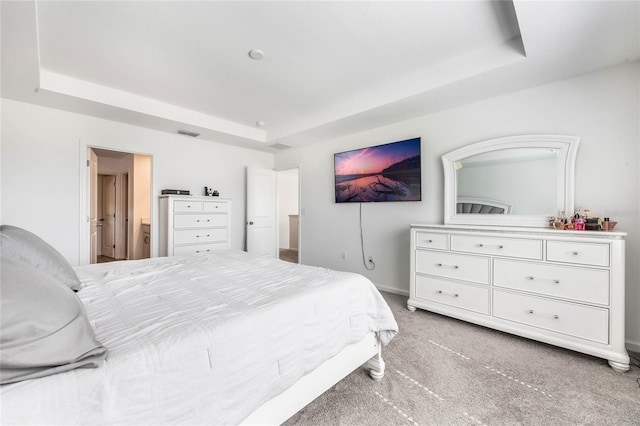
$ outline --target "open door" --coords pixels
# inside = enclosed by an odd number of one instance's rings
[[[272,170],[253,168],[249,167],[247,170],[247,222],[246,226],[247,244],[247,252],[253,254],[262,256],[277,257],[277,244],[276,207],[277,203],[276,192],[276,172]]]
[[[102,180],[102,210],[101,214],[102,230],[102,250],[101,254],[111,258],[115,258],[115,249],[116,245],[115,234],[116,229],[115,225],[116,217],[116,176],[112,175],[105,175]]]

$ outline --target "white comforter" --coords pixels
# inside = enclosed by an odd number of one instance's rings
[[[240,251],[224,251],[202,256],[161,258],[86,266],[75,268],[84,286],[79,294],[98,338],[109,350],[105,364],[98,369],[82,369],[2,387],[2,424],[232,424],[240,421],[267,400],[277,395],[350,343],[358,342],[370,331],[378,332],[384,345],[396,334],[397,326],[390,309],[370,281],[360,275],[254,257]]]

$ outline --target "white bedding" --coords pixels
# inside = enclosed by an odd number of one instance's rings
[[[75,268],[84,286],[79,293],[97,337],[109,350],[105,364],[97,369],[80,369],[43,378],[2,386],[2,424],[236,424],[265,401],[277,395],[350,343],[358,342],[370,331],[378,332],[385,345],[397,331],[397,325],[389,308],[371,282],[360,275],[254,257],[243,252],[231,250],[190,257],[153,258],[139,261],[117,262]]]

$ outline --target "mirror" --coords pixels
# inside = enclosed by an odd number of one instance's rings
[[[574,167],[579,138],[571,136],[532,135],[501,138],[471,144],[442,156],[445,182],[444,224],[548,227],[550,217],[559,215],[563,209],[567,215],[573,214]]]

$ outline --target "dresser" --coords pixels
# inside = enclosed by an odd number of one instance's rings
[[[189,255],[207,252],[218,249],[225,249],[230,248],[230,223],[231,203],[229,199],[214,197],[182,196],[163,196],[159,198],[160,207],[159,218],[159,252],[160,256]]]
[[[624,232],[569,231],[537,228],[449,225],[417,225],[411,225],[411,270],[410,297],[407,303],[409,310],[423,309],[528,338],[606,359],[615,371],[628,371],[629,357],[625,348],[625,251]]]

